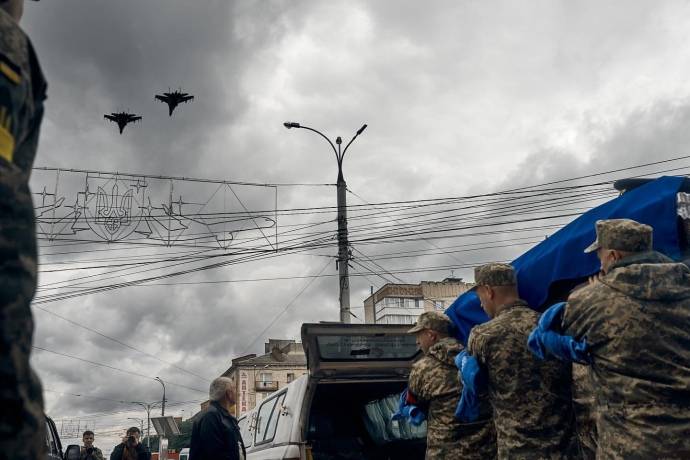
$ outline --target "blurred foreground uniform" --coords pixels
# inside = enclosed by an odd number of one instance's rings
[[[446,337],[433,344],[420,360],[414,363],[410,373],[408,387],[409,391],[420,405],[428,408],[427,441],[426,459],[432,460],[441,459],[466,459],[489,460],[496,458],[496,447],[495,430],[490,406],[487,399],[482,398],[480,417],[476,422],[464,423],[455,418],[455,411],[462,391],[462,387],[455,363],[455,358],[464,348],[455,338]],[[447,335],[451,322],[445,315],[435,312],[425,312],[420,317],[416,326],[410,332],[415,332],[425,327]]]
[[[609,250],[624,251],[627,255],[614,263],[593,283],[571,294],[563,319],[563,333],[577,340],[586,339],[592,357],[591,378],[596,407],[597,459],[630,458],[690,458],[690,336],[688,332],[690,323],[690,268],[652,250],[652,228],[627,219],[597,221],[597,240],[587,251],[599,251],[604,254]]]
[[[32,46],[26,36],[12,17],[0,8],[0,328],[0,459],[43,459],[46,441],[41,384],[28,363],[32,344],[33,324],[30,303],[35,293],[37,277],[37,256],[34,211],[28,183],[35,156],[46,91],[46,84]]]

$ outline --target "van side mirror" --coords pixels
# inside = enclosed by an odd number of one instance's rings
[[[64,456],[64,460],[80,460],[80,446],[76,445],[69,445],[66,449]]]

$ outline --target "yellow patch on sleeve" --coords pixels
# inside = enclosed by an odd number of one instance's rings
[[[0,62],[0,72],[6,76],[12,82],[17,85],[21,83],[21,77],[19,73],[18,73],[8,65],[4,62]]]
[[[12,163],[14,154],[15,146],[15,140],[13,136],[9,130],[4,126],[0,124],[0,158],[4,158],[6,160],[10,163]]]

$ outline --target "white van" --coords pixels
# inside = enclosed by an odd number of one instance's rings
[[[403,422],[390,422],[390,416],[397,408],[399,394],[406,386],[411,363],[419,355],[414,336],[406,333],[410,326],[398,325],[322,324],[303,324],[302,339],[310,371],[273,394],[239,419],[240,430],[246,447],[248,460],[279,459],[329,460],[340,459],[386,460],[391,459],[424,459],[426,444],[426,426],[412,427]]]

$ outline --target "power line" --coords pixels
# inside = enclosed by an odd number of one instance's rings
[[[132,350],[145,355],[167,365],[168,365],[193,376],[197,377],[205,381],[210,382],[210,380],[191,371],[189,371],[181,367],[162,359],[157,356],[142,350],[115,338],[107,335],[90,327],[77,322],[57,313],[40,306],[33,304],[33,307],[52,315],[80,328],[87,330],[90,332],[107,339],[113,342]]]
[[[294,303],[311,285],[317,278],[314,277],[291,299],[281,311],[260,333],[255,336],[255,338],[246,348],[240,355],[245,355],[257,341],[263,336]],[[317,277],[332,263],[328,261],[317,274]]]
[[[155,378],[132,371],[93,361],[65,353],[55,351],[33,345],[32,348],[45,352],[84,362],[89,364],[114,370],[150,380],[156,380]],[[166,383],[175,386],[197,392],[206,393],[205,391],[183,385],[166,380]]]

